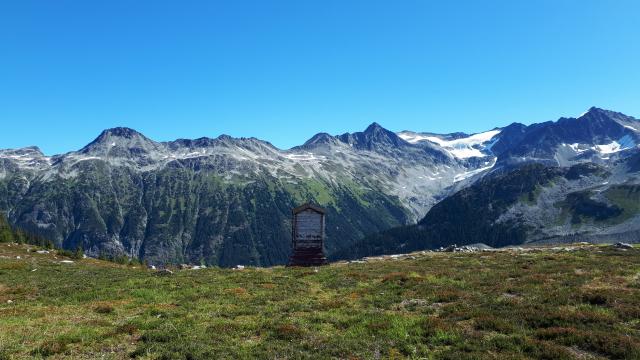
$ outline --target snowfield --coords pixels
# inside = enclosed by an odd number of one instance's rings
[[[626,135],[621,138],[608,144],[597,144],[592,146],[588,144],[572,143],[574,144],[562,144],[562,146],[567,147],[574,151],[576,155],[578,155],[587,151],[592,150],[601,155],[611,154],[630,149],[637,147],[637,145],[633,138],[629,135]]]
[[[491,140],[499,134],[502,130],[493,130],[476,134],[464,138],[449,140],[436,136],[429,136],[413,133],[405,132],[399,133],[399,137],[408,142],[414,144],[424,141],[428,141],[436,144],[440,146],[454,157],[460,159],[465,159],[475,157],[482,157],[490,155],[490,149],[495,141]]]

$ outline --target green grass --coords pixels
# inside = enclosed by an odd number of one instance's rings
[[[309,179],[305,183],[309,190],[310,194],[312,194],[317,203],[321,205],[325,206],[331,203],[335,203],[334,199],[331,195],[330,191],[327,187],[327,185],[322,182],[317,180]]]
[[[414,260],[381,261],[358,264],[339,264],[313,269],[271,268],[236,271],[227,269],[182,270],[168,276],[156,276],[152,271],[91,259],[77,260],[72,264],[60,263],[62,255],[27,252],[27,246],[0,244],[0,359],[47,358],[234,359],[331,359],[419,358],[434,359],[571,359],[589,355],[595,358],[640,359],[640,249],[622,251],[603,246],[569,252],[554,252],[436,253],[417,256]]]
[[[518,199],[518,201],[528,205],[533,206],[537,204],[538,199],[544,188],[550,188],[555,186],[555,182],[551,181],[546,185],[536,184],[533,190],[525,193],[521,195]]]
[[[623,209],[622,214],[616,219],[616,223],[621,223],[640,213],[640,186],[626,185],[620,185],[612,187],[605,192],[605,195],[609,201]]]
[[[593,194],[593,190],[585,190],[567,194],[566,199],[555,204],[555,206],[561,208],[561,213],[558,220],[561,221],[571,214],[571,223],[573,227],[577,227],[584,223],[596,223],[615,224],[623,221],[624,209],[616,204],[609,204],[596,200],[592,199]]]

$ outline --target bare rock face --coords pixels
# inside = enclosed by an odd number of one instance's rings
[[[595,243],[615,243],[615,247],[622,249],[634,248],[629,243],[640,242],[640,173],[630,169],[629,162],[634,158],[628,157],[606,166],[589,163],[578,164],[568,168],[538,164],[529,164],[495,175],[485,177],[472,185],[448,197],[433,207],[417,225],[395,228],[367,237],[351,247],[349,254],[355,254],[354,258],[370,255],[388,254],[438,248],[442,251],[461,252],[472,252],[479,248],[473,243],[483,243],[493,247],[530,243],[535,244],[590,242]],[[348,255],[339,252],[340,257]]]
[[[473,239],[490,245],[504,242],[497,237],[510,237],[522,241],[569,236],[572,219],[592,235],[609,237],[636,229],[627,205],[614,225],[598,223],[599,219],[616,213],[614,200],[624,198],[626,190],[632,198],[638,165],[639,121],[622,114],[595,108],[579,117],[527,126],[518,123],[477,134],[437,134],[406,131],[395,133],[375,123],[363,131],[340,135],[318,134],[302,145],[285,151],[256,138],[233,138],[229,136],[157,142],[130,128],[105,129],[95,140],[78,151],[48,157],[35,147],[0,151],[0,209],[12,224],[46,238],[69,250],[81,246],[89,256],[130,256],[157,263],[267,266],[286,263],[291,251],[290,209],[303,202],[314,202],[327,209],[326,252],[329,258],[373,255],[377,250],[376,241],[363,245],[361,238],[396,227],[411,225],[427,215],[427,219],[443,219],[442,208],[469,219],[480,219],[496,229],[511,229],[491,239]],[[495,180],[513,185],[508,196],[485,182],[532,162],[564,169],[577,164],[594,164],[611,175],[577,173],[577,177],[529,190],[541,211],[533,211],[529,202],[521,201],[519,189],[533,182],[523,180],[541,173],[525,172],[515,180]],[[447,245],[461,243],[460,230],[444,227],[427,237],[422,236],[415,246]],[[467,197],[494,188],[492,199],[506,198],[509,203],[486,201],[487,209],[457,194],[475,184],[480,184],[471,192],[463,192]],[[565,196],[570,192],[583,191],[599,182],[609,182],[603,193]],[[570,215],[568,222],[557,225],[549,218],[560,211]],[[389,237],[382,247],[397,248],[409,240]],[[423,220],[415,229],[415,236],[435,220]],[[590,211],[603,210],[595,224],[591,224]],[[447,224],[478,230],[473,223],[461,225],[454,221]]]

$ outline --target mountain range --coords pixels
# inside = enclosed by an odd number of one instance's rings
[[[286,263],[290,250],[290,209],[308,200],[327,208],[327,255],[335,259],[430,248],[456,243],[484,242],[495,246],[533,242],[633,239],[640,230],[640,154],[640,122],[630,116],[593,107],[579,117],[528,125],[516,123],[477,134],[440,134],[406,131],[394,133],[373,122],[365,131],[338,135],[319,133],[301,145],[284,151],[256,138],[219,137],[156,142],[129,128],[109,128],[80,150],[47,157],[36,147],[0,150],[0,208],[12,225],[51,240],[58,246],[71,249],[81,246],[88,255],[130,256],[156,263],[203,263],[223,266],[244,265],[266,266]]]

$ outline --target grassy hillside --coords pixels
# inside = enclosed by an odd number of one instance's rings
[[[54,253],[38,254],[32,246],[2,243],[0,253],[0,359],[40,357],[58,358],[223,359],[273,358],[286,359],[313,359],[332,358],[355,359],[395,358],[488,359],[546,358],[550,359],[599,358],[640,359],[640,249],[623,250],[592,246],[572,251],[555,250],[466,253],[426,253],[399,260],[390,259],[363,263],[340,263],[316,269],[271,268],[180,270],[164,277],[151,270],[90,259],[73,260]]]

